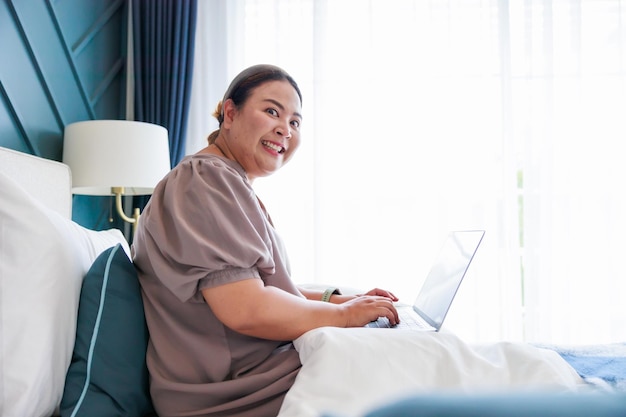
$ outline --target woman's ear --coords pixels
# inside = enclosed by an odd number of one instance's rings
[[[223,118],[222,127],[229,128],[238,110],[232,99],[227,99],[223,104],[222,111],[223,109]]]

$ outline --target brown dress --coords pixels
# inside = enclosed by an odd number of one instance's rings
[[[238,163],[212,155],[200,154],[187,157],[159,183],[141,217],[133,245],[133,259],[138,270],[147,322],[151,338],[147,353],[147,363],[151,379],[151,394],[157,413],[161,416],[275,416],[279,409],[301,366],[298,355],[290,341],[278,342],[251,337],[232,331],[218,320],[202,297],[201,290],[246,279],[262,279],[266,286],[274,286],[294,294],[300,294],[291,281],[287,257],[282,244],[265,211],[245,177],[245,173]]]

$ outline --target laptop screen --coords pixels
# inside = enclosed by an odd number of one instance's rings
[[[430,325],[439,330],[452,303],[457,291],[483,237],[485,231],[478,230],[474,231],[455,231],[450,233],[439,253],[414,303],[414,308]]]

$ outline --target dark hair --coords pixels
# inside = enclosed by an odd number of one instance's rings
[[[296,82],[287,72],[280,68],[272,65],[260,64],[248,68],[244,70],[235,77],[228,88],[223,98],[218,104],[212,116],[217,118],[220,128],[223,122],[224,117],[223,112],[223,104],[226,100],[231,99],[237,108],[240,108],[247,100],[255,88],[269,81],[277,81],[286,80],[291,84],[297,93],[302,104],[302,94]],[[208,138],[209,144],[212,144],[218,136],[220,129],[216,129]]]

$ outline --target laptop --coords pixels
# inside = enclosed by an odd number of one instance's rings
[[[400,323],[396,326],[391,326],[387,318],[383,317],[366,325],[365,327],[383,327],[406,328],[424,331],[431,331],[438,332],[441,328],[458,289],[471,263],[484,235],[485,230],[471,230],[467,231],[454,231],[450,232],[441,249],[417,296],[413,305],[396,305],[400,318]]]

